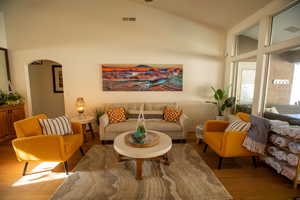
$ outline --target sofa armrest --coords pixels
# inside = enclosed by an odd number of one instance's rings
[[[229,124],[229,122],[222,120],[209,120],[205,122],[204,127],[204,132],[224,132],[227,127]]]
[[[19,161],[23,160],[28,161],[35,160],[52,161],[56,161],[60,162],[63,161],[64,155],[64,153],[63,136],[55,135],[39,135],[37,136],[25,137],[14,139],[12,142],[13,147],[16,153],[17,157]]]
[[[101,134],[102,136],[105,132],[105,126],[106,128],[109,124],[109,119],[107,113],[103,114],[99,119],[100,124],[99,125],[99,129],[100,141],[101,139]]]
[[[183,129],[184,133],[185,134],[186,134],[188,126],[189,121],[189,117],[183,113],[182,114],[180,117],[179,122]]]
[[[73,132],[75,133],[73,134],[83,134],[83,131],[82,124],[81,124],[77,122],[72,122],[71,124]]]

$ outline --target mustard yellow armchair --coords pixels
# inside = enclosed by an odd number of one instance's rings
[[[79,148],[82,155],[84,155],[84,152],[81,146],[83,143],[83,130],[81,124],[77,123],[72,123],[72,128],[75,134],[62,136],[60,135],[42,135],[42,129],[38,121],[39,118],[47,118],[47,116],[42,114],[22,120],[15,122],[14,125],[16,132],[17,138],[12,141],[12,144],[16,154],[18,161],[25,161],[25,165],[23,171],[23,176],[26,175],[27,166],[29,161],[37,161],[60,162],[64,162],[64,166],[66,174],[68,174],[68,165],[67,161]]]
[[[229,124],[229,122],[220,120],[209,120],[205,122],[204,129],[204,136],[205,146],[203,152],[206,152],[208,146],[218,154],[219,160],[218,169],[221,169],[222,163],[223,158],[240,157],[247,157],[251,156],[253,161],[254,167],[256,167],[256,154],[252,153],[242,146],[242,144],[248,132],[237,131],[233,131],[225,132],[225,130]],[[244,121],[250,122],[249,115],[245,113],[238,113],[235,115]]]

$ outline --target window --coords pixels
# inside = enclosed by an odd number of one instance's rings
[[[267,93],[265,107],[265,112],[278,114],[294,118],[300,118],[300,69],[300,47],[292,48],[288,50],[283,51],[275,52],[270,55],[269,69],[268,78]]]
[[[236,38],[236,50],[237,55],[238,55],[252,51],[256,50],[258,47],[258,37],[259,25],[257,24],[239,33]]]
[[[272,26],[271,43],[273,44],[300,36],[300,3],[297,3],[297,4],[285,10],[274,16],[273,15],[272,22]]]

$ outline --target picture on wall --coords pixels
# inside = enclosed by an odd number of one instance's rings
[[[103,64],[102,69],[103,91],[183,91],[183,65],[179,64]]]
[[[54,93],[63,93],[63,81],[62,66],[60,65],[52,65],[52,73],[53,85],[53,89]]]

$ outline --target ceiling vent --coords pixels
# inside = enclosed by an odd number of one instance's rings
[[[292,33],[296,33],[296,32],[300,31],[300,28],[295,26],[288,26],[290,27],[283,29],[285,30]]]
[[[123,17],[122,20],[128,22],[135,22],[136,20],[136,18],[134,17]]]

